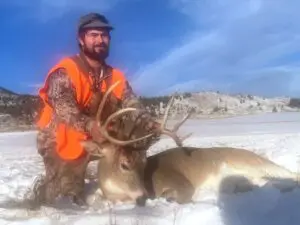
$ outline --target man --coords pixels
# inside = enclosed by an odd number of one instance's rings
[[[80,140],[91,138],[101,144],[103,139],[97,128],[97,123],[95,116],[103,92],[113,83],[118,80],[121,80],[121,84],[114,89],[113,96],[109,102],[109,106],[105,108],[106,117],[120,107],[134,107],[143,108],[131,88],[122,72],[108,65],[105,61],[109,54],[109,50],[112,27],[104,16],[96,13],[90,13],[80,18],[78,28],[78,39],[80,52],[76,55],[62,60],[50,70],[47,77],[44,85],[40,90],[39,94],[44,104],[38,123],[39,130],[37,138],[37,144],[38,152],[43,158],[46,174],[44,178],[35,184],[35,188],[36,196],[40,202],[47,203],[53,202],[58,195],[71,196],[74,202],[78,204],[83,204],[83,193],[85,172],[88,164],[91,159],[80,144]],[[158,125],[147,113],[143,117],[143,122],[149,121],[148,126],[149,131],[153,128]]]

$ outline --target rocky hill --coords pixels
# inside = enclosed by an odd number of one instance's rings
[[[23,130],[34,129],[34,121],[37,115],[37,110],[38,112],[40,106],[40,102],[38,97],[33,95],[21,95],[8,90],[4,88],[0,87],[0,131]]]
[[[190,109],[194,110],[193,118],[210,118],[262,113],[271,112],[275,113],[277,112],[300,111],[300,99],[293,99],[286,97],[270,98],[266,98],[250,95],[229,95],[216,92],[201,92],[199,93],[185,93],[177,96],[171,109],[171,117],[180,117]],[[22,130],[35,129],[34,122],[40,109],[41,103],[38,97],[33,95],[21,95],[0,87],[0,131]],[[153,115],[162,116],[169,100],[171,96],[158,97],[148,98],[140,97],[140,99],[146,107]]]
[[[281,112],[291,112],[300,111],[300,99],[284,97],[268,98],[250,95],[231,95],[214,92],[200,92],[198,93],[188,93],[180,95],[176,97],[170,115],[174,117],[182,116],[184,114],[190,109],[194,109],[194,118],[211,118],[233,116],[252,114],[274,112],[272,113]],[[141,99],[147,107],[147,109],[155,115],[162,115],[170,98],[168,95],[164,97],[154,98],[141,98]]]

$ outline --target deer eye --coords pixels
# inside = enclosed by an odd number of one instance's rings
[[[131,169],[128,167],[129,166],[124,163],[121,163],[121,169],[125,171],[129,171]]]

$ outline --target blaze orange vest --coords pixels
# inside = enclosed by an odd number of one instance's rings
[[[85,108],[88,104],[93,94],[91,89],[92,85],[92,79],[87,72],[82,69],[72,58],[64,58],[56,65],[50,70],[46,78],[45,84],[39,91],[39,95],[44,102],[44,106],[41,113],[39,120],[37,122],[38,128],[43,129],[49,123],[53,115],[54,110],[47,102],[48,99],[47,94],[48,83],[47,81],[51,73],[58,68],[63,68],[67,71],[67,75],[70,77],[71,81],[75,88],[76,92],[76,99],[78,104],[80,108]],[[84,150],[80,143],[80,141],[88,139],[88,134],[80,132],[69,126],[63,123],[58,123],[55,133],[56,137],[56,150],[58,154],[62,159],[69,160],[73,160],[79,158],[84,152]],[[122,72],[114,68],[113,67],[112,72],[111,82],[112,84],[119,80],[121,81],[118,86],[114,89],[113,93],[119,100],[122,96],[125,85],[126,79]],[[104,81],[99,91],[105,92],[107,89],[107,85]]]

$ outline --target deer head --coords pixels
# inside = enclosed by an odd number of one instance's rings
[[[125,132],[126,129],[114,130],[112,135],[107,128],[111,122],[130,112],[138,111],[143,113],[140,109],[134,108],[128,108],[122,109],[110,115],[106,120],[103,125],[100,121],[102,110],[109,94],[118,83],[118,82],[111,86],[105,94],[99,106],[97,114],[99,130],[106,139],[107,140],[100,144],[93,141],[86,141],[82,142],[83,147],[92,155],[99,157],[98,170],[98,179],[99,185],[105,196],[107,198],[111,200],[132,201],[138,200],[147,196],[144,185],[144,169],[147,163],[146,156],[147,144],[137,145],[133,145],[136,143],[151,139],[156,135],[164,134],[170,136],[178,146],[182,146],[182,141],[190,135],[180,139],[176,134],[176,132],[179,128],[188,118],[190,114],[186,116],[170,130],[165,127],[171,105],[173,102],[174,98],[172,98],[167,107],[163,121],[159,127],[149,134],[143,127],[143,123],[134,124],[134,121],[126,119],[125,126],[127,125],[133,127],[131,134],[129,135]],[[125,140],[128,136],[134,136],[139,138]],[[118,138],[111,136],[113,135],[119,137]],[[138,136],[145,135],[142,137]]]

